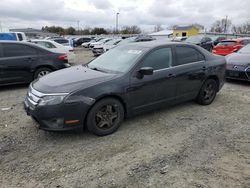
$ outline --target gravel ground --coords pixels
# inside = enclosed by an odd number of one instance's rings
[[[0,187],[61,187],[179,187],[210,188],[208,187],[250,188],[250,125],[249,121],[250,105],[250,84],[238,82],[230,82],[225,85],[211,106],[201,106],[191,102],[136,117],[125,121],[117,132],[109,136],[103,137],[97,137],[86,132],[75,132],[53,133],[43,131],[36,128],[30,117],[26,116],[22,104],[28,85],[1,87],[0,93]],[[86,62],[94,57],[87,51],[78,50],[78,62]]]

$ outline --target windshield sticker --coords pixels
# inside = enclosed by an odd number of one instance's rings
[[[143,51],[137,50],[129,50],[128,53],[131,54],[139,54]]]

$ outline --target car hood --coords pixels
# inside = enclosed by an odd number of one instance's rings
[[[116,74],[114,74],[106,73],[90,69],[81,65],[77,66],[75,66],[54,72],[47,75],[37,80],[32,83],[33,88],[43,93],[69,93],[80,89],[84,89],[98,84],[109,80],[116,76]]]
[[[234,53],[231,54],[227,56],[226,55],[226,60],[228,64],[240,65],[245,66],[250,66],[250,54]]]

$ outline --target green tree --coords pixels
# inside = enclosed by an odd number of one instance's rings
[[[103,28],[101,28],[95,27],[91,32],[92,35],[97,35],[104,34],[108,34],[108,32]]]
[[[120,32],[123,34],[140,34],[141,33],[141,29],[137,26],[136,25],[132,26],[124,26]]]

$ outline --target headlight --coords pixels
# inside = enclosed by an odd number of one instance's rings
[[[53,96],[47,95],[49,96],[45,96],[41,98],[38,105],[41,106],[50,105],[54,105],[62,103],[62,102],[65,97],[65,95],[61,95]]]

